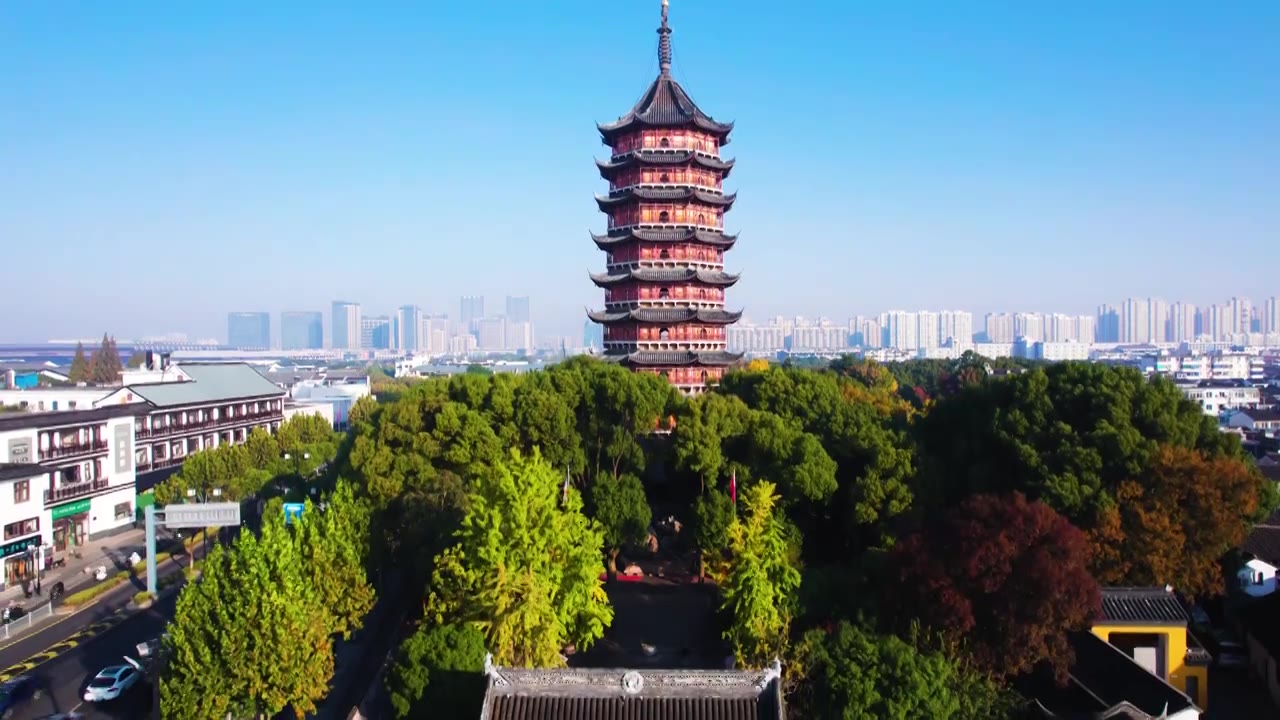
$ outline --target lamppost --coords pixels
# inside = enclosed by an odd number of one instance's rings
[[[198,491],[194,488],[188,488],[186,492],[187,501],[189,502],[194,498],[201,502],[207,502],[209,497],[218,498],[222,497],[222,489],[216,487],[211,489],[205,497],[199,497]],[[208,528],[201,529],[202,535],[202,541],[203,555],[207,556],[208,550]],[[192,562],[193,564],[195,559],[193,556]]]

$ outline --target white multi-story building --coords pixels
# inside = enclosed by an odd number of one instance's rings
[[[360,345],[362,328],[361,313],[361,306],[357,303],[342,301],[334,301],[331,308],[331,331],[332,345],[333,349],[360,350]]]
[[[973,340],[973,315],[966,311],[942,311],[939,315],[939,326],[938,333],[939,345],[945,345],[949,342],[964,344],[971,344]]]
[[[1097,337],[1098,317],[1091,315],[1082,315],[1076,317],[1075,322],[1074,335],[1074,339],[1079,342],[1090,345],[1097,342]]]
[[[1012,316],[1006,313],[988,313],[985,317],[985,331],[988,343],[1001,344],[1012,344],[1015,338],[1014,320]]]
[[[502,316],[481,318],[475,321],[478,346],[481,351],[500,351],[506,349],[506,319]]]
[[[940,343],[939,338],[941,330],[939,313],[930,311],[918,311],[917,316],[917,329],[918,347],[923,348],[937,347]]]
[[[30,578],[49,561],[93,539],[132,525],[135,519],[136,480],[134,458],[134,414],[140,407],[127,403],[86,410],[39,413],[22,413],[0,417],[0,477],[8,478],[0,492],[0,519],[4,527],[4,546],[0,546],[7,583]]]
[[[1058,362],[1065,361],[1085,361],[1090,359],[1091,346],[1087,344],[1071,341],[1061,342],[1038,342],[1030,344],[1028,357],[1032,359]]]
[[[900,311],[889,311],[881,315],[879,323],[882,329],[882,344],[886,347],[906,351],[911,351],[912,355],[919,346],[919,334],[918,317],[916,313]]]
[[[1045,337],[1044,320],[1043,316],[1037,313],[1015,313],[1014,318],[1014,339],[1024,338],[1030,342],[1042,341]]]
[[[1183,302],[1177,302],[1172,305],[1170,313],[1169,334],[1169,339],[1173,342],[1181,343],[1195,340],[1197,336],[1196,323],[1198,311],[1195,305]]]

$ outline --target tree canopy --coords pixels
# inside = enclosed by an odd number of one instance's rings
[[[90,372],[90,365],[86,355],[83,341],[77,344],[73,359],[68,372],[68,381],[74,384],[90,382],[92,380]]]
[[[762,667],[786,654],[795,593],[801,582],[800,572],[791,564],[786,533],[774,510],[779,498],[774,493],[775,485],[761,480],[743,492],[743,518],[734,520],[727,530],[732,567],[723,588],[724,606],[732,618],[724,636],[732,645],[737,662],[744,666]]]
[[[115,339],[104,333],[100,347],[93,351],[88,362],[88,378],[92,383],[100,385],[112,385],[118,383],[123,367]],[[73,368],[75,362],[73,357]]]
[[[415,717],[445,720],[474,720],[484,692],[483,660],[486,652],[483,633],[473,625],[461,624],[438,626],[423,624],[399,646],[384,682],[397,718]]]

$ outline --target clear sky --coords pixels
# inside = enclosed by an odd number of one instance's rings
[[[604,265],[587,232],[605,226],[591,196],[605,188],[591,160],[605,153],[593,124],[624,114],[655,75],[659,0],[424,2],[15,2],[0,7],[0,236],[7,304],[0,340],[180,331],[223,338],[229,310],[324,309],[336,297],[359,301],[373,314],[408,302],[456,315],[462,294],[531,295],[539,332],[581,333],[583,307],[603,304],[587,273]],[[1150,295],[1208,303],[1239,293],[1260,299],[1280,291],[1274,270],[1280,236],[1280,4],[1273,0],[1030,3],[671,0],[675,75],[708,114],[738,123],[728,154],[739,160],[728,186],[741,194],[726,223],[742,237],[728,264],[744,274],[730,301],[758,321],[774,313],[846,316],[900,308],[1087,312],[1100,302]]]

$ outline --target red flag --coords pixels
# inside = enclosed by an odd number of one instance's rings
[[[736,470],[731,472],[731,478],[730,485],[729,489],[731,498],[731,502],[736,505]]]

